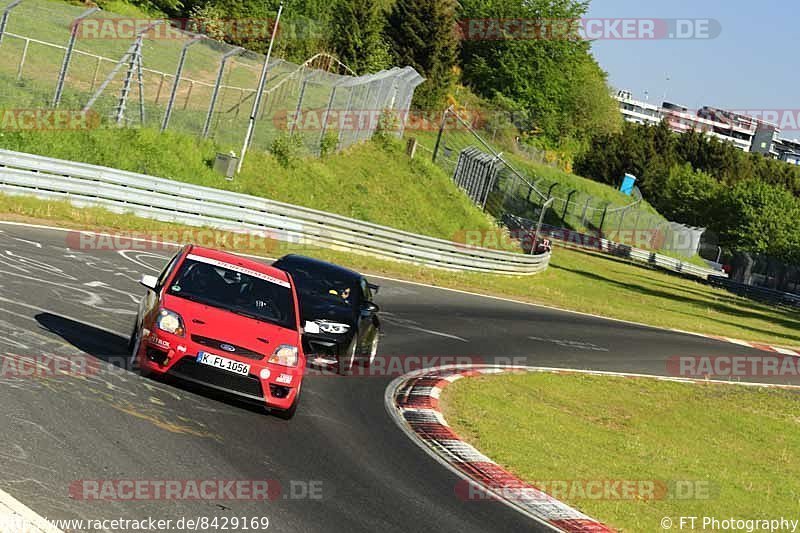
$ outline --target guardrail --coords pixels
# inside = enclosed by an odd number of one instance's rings
[[[766,288],[749,285],[718,276],[709,276],[708,283],[713,286],[723,288],[737,295],[775,305],[782,305],[796,308],[800,308],[800,295]]]
[[[0,192],[15,195],[31,195],[46,199],[66,199],[77,206],[100,206],[115,212],[131,212],[137,216],[169,222],[233,231],[267,231],[269,236],[278,240],[303,243],[447,269],[509,274],[533,274],[546,270],[551,254],[530,255],[465,246],[452,242],[398,230],[333,214],[253,196],[104,167],[4,150],[0,150]]]
[[[710,276],[728,277],[725,273],[716,270],[705,268],[661,254],[608,240],[595,234],[583,234],[569,229],[543,225],[541,229],[541,235],[556,241],[563,246],[580,250],[605,253],[619,257],[649,264],[663,269],[706,279]],[[536,223],[531,220],[512,215],[507,215],[502,220],[503,224],[513,233],[519,234],[524,233],[533,234]]]
[[[649,264],[667,270],[706,279],[712,276],[727,277],[724,272],[702,267],[671,257],[651,251],[638,248],[594,236],[581,235],[574,232],[565,232],[561,229],[553,230],[544,229],[542,234],[560,242],[564,246],[578,249],[605,253],[619,257]],[[576,235],[580,235],[579,239],[571,239]]]

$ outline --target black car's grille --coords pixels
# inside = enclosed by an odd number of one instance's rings
[[[194,357],[187,356],[176,363],[169,371],[179,377],[183,377],[233,392],[263,398],[263,392],[260,381],[253,375],[243,376],[198,363]]]
[[[198,335],[192,335],[191,337],[192,341],[203,346],[217,350],[222,353],[229,352],[244,357],[255,360],[262,360],[265,356],[265,355],[246,348],[222,341]],[[223,349],[221,345],[231,346],[236,350],[232,351]]]

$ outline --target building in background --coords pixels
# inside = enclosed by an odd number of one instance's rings
[[[641,124],[655,125],[663,121],[667,123],[671,130],[677,133],[685,133],[692,130],[705,132],[709,136],[730,144],[743,151],[756,153],[800,166],[800,140],[790,140],[778,137],[781,132],[777,125],[741,113],[705,106],[695,112],[684,106],[666,101],[659,106],[633,98],[632,93],[627,90],[620,90],[613,96],[618,102],[623,117],[626,121]]]
[[[619,90],[614,97],[619,103],[620,110],[625,120],[633,123],[655,125],[659,123],[662,119],[661,110],[657,105],[644,101],[634,99],[630,91]]]
[[[777,154],[776,158],[787,163],[800,166],[800,140],[796,139],[791,140],[780,138],[775,141],[773,148],[774,152]]]

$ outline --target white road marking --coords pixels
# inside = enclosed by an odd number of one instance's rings
[[[800,355],[796,351],[779,347],[773,346],[769,346],[778,353],[785,355],[796,356],[796,357]]]
[[[133,302],[138,304],[140,300],[140,296],[133,293],[112,287],[106,283],[101,281],[94,281],[90,282],[84,283],[85,286],[95,288],[102,288],[106,290],[123,294],[129,297]]]
[[[4,491],[0,490],[0,525],[4,531],[23,531],[31,533],[63,533],[59,529],[55,527],[42,517]]]
[[[528,339],[540,342],[548,342],[562,347],[578,349],[579,350],[585,350],[607,352],[610,350],[608,349],[588,342],[567,340],[563,339],[551,339],[533,336],[529,336]]]
[[[421,327],[418,322],[406,319],[402,319],[391,313],[385,311],[380,314],[384,322],[400,327],[421,332],[452,339],[467,343],[470,341],[462,337],[447,333]]]
[[[142,256],[143,255],[151,257],[156,257],[165,260],[165,261],[169,259],[169,257],[163,256],[156,254],[141,251],[131,250],[118,250],[117,253],[126,259],[142,267],[155,272],[159,272],[162,270],[147,264],[140,260],[138,256]],[[129,257],[128,254],[133,252],[133,253],[138,254],[136,258]]]
[[[37,242],[24,239],[15,237],[12,237],[14,240],[32,245],[38,248],[42,248],[41,244]]]

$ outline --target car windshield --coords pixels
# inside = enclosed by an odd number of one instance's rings
[[[201,303],[255,319],[275,324],[288,329],[296,329],[294,305],[290,288],[278,280],[272,281],[227,268],[218,264],[210,264],[201,260],[187,258],[184,262],[168,289],[169,294]]]
[[[280,262],[276,266],[291,273],[300,296],[319,298],[331,303],[351,307],[358,305],[359,301],[359,294],[357,280],[351,275],[347,275],[339,270],[309,263],[303,264],[288,262]]]

